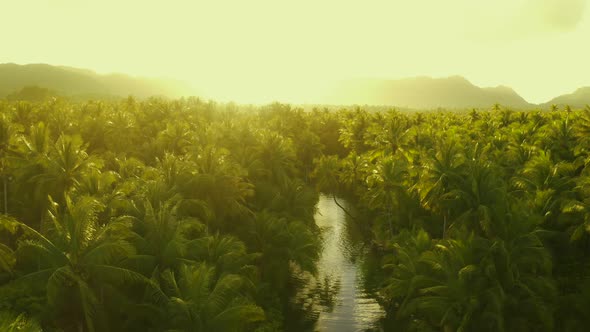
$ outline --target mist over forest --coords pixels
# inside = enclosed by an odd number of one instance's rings
[[[538,105],[529,103],[511,88],[503,86],[480,88],[459,75],[446,78],[418,77],[394,80],[372,79],[349,79],[326,84],[320,89],[326,93],[314,98],[303,95],[299,96],[300,104],[333,105],[359,105],[393,107],[418,110],[443,108],[452,109],[484,108],[497,104],[516,109],[530,109],[546,107],[553,105],[561,106],[582,107],[590,103],[590,87],[583,87],[570,94],[558,96]],[[180,80],[145,78],[138,78],[122,74],[100,75],[90,70],[59,66],[53,66],[41,64],[30,65],[0,64],[0,95],[8,99],[28,98],[19,94],[25,88],[35,87],[48,90],[45,94],[68,97],[75,100],[110,99],[124,98],[131,95],[140,98],[156,96],[175,98],[182,96],[198,96],[204,99],[213,99],[214,94],[206,95],[198,92],[206,90],[206,82],[200,89]],[[285,102],[278,98],[275,102]]]
[[[0,332],[283,332],[499,332],[586,332],[590,324],[590,47],[590,7],[587,0],[404,1],[276,0],[155,1],[21,0],[1,2],[0,103]]]

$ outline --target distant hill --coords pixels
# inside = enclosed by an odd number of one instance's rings
[[[361,79],[345,81],[332,90],[327,98],[326,103],[353,104],[386,105],[417,109],[454,108],[489,107],[497,103],[506,106],[517,108],[529,108],[534,107],[509,87],[501,86],[489,88],[481,88],[474,85],[464,78],[459,76],[453,76],[446,78],[419,77],[395,80]]]
[[[554,104],[560,106],[568,105],[575,108],[582,108],[586,106],[586,105],[590,105],[590,87],[585,87],[577,89],[574,93],[569,94],[561,95],[542,105],[545,107],[548,107]]]
[[[343,81],[328,88],[326,96],[313,103],[319,105],[351,105],[392,106],[404,109],[430,109],[445,108],[449,109],[488,108],[497,103],[501,105],[517,109],[525,109],[537,107],[547,108],[554,104],[560,106],[569,105],[575,108],[581,108],[590,105],[590,87],[581,88],[572,93],[557,97],[546,103],[539,105],[529,103],[512,89],[506,86],[490,87],[478,87],[459,75],[445,78],[417,77],[394,80],[372,79],[356,79]],[[0,98],[19,98],[23,93],[41,100],[49,93],[69,97],[80,100],[95,99],[111,99],[133,95],[140,98],[155,96],[164,96],[173,98],[182,96],[195,95],[200,92],[182,81],[134,77],[121,74],[100,75],[90,70],[63,66],[56,66],[44,64],[33,64],[21,65],[10,63],[0,64]]]
[[[104,97],[108,98],[132,95],[141,98],[152,96],[159,96],[178,97],[184,95],[191,95],[195,92],[186,84],[180,81],[156,79],[138,78],[120,74],[100,75],[90,70],[43,64],[33,64],[21,65],[9,63],[0,65],[0,98],[16,92],[27,86],[37,86],[48,89],[64,96],[97,98]]]

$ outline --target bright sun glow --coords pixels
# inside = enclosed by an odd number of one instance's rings
[[[165,1],[127,0],[21,0],[0,2],[2,43],[1,62],[58,64],[93,69],[101,73],[120,72],[135,75],[178,78],[192,83],[198,92],[218,99],[245,102],[265,102],[274,100],[305,102],[321,96],[327,83],[343,78],[372,77],[391,79],[422,75],[438,77],[460,74],[480,86],[509,85],[531,102],[544,102],[557,95],[570,92],[579,86],[590,85],[590,47],[584,42],[590,35],[589,8],[584,0],[513,0],[475,1],[471,0],[367,1],[302,0],[292,1],[263,0],[237,1],[222,0],[208,1],[173,0]]]

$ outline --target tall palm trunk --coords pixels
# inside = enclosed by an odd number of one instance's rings
[[[442,236],[443,240],[445,237],[446,239],[447,229],[448,220],[450,212],[448,208],[444,210],[443,215],[443,225]]]
[[[6,173],[4,157],[5,153],[3,151],[0,155],[0,158],[2,158],[1,164],[0,165],[1,171],[3,178],[3,191],[4,209],[3,211],[5,216],[8,214],[8,202],[7,181],[8,181]]]
[[[393,231],[392,218],[393,214],[391,204],[388,204],[388,216],[387,216],[389,227],[390,234],[393,238],[394,233]]]
[[[4,205],[4,214],[7,215],[8,213],[8,203],[7,184],[7,180],[6,175],[4,175],[3,180],[3,187]]]

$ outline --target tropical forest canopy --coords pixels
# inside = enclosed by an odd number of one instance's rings
[[[92,332],[163,331],[220,332],[319,332],[398,331],[429,332],[513,332],[587,331],[590,324],[590,24],[590,0],[534,0],[454,1],[232,0],[12,0],[0,4],[0,331]]]
[[[300,331],[313,330],[313,304],[292,301],[303,287],[300,276],[316,274],[323,234],[313,220],[319,193],[347,199],[357,208],[353,220],[362,230],[373,262],[362,270],[366,278],[379,285],[376,298],[386,313],[379,325],[386,331],[584,331],[590,323],[590,265],[587,256],[590,245],[590,108],[556,107],[532,111],[515,111],[498,105],[481,111],[400,112],[394,109],[377,111],[354,108],[305,110],[278,103],[258,107],[216,103],[195,98],[172,100],[153,98],[141,102],[131,97],[117,101],[71,102],[59,97],[40,102],[0,100],[0,329],[6,331]]]

